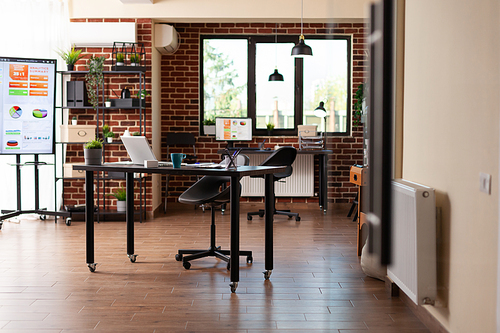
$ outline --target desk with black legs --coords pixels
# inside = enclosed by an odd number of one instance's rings
[[[134,173],[151,173],[181,175],[207,175],[226,176],[230,177],[230,281],[231,292],[235,292],[239,281],[239,208],[240,179],[245,176],[258,175],[265,175],[265,211],[274,211],[274,182],[271,174],[284,171],[286,167],[242,166],[231,169],[200,168],[183,166],[178,169],[167,167],[146,168],[140,165],[105,164],[103,165],[73,165],[74,170],[85,170],[85,189],[86,211],[85,215],[86,229],[86,262],[91,272],[95,272],[97,264],[94,259],[94,171],[121,172],[126,172],[126,193],[127,199],[126,210],[127,254],[131,262],[135,262],[137,255],[134,248]],[[265,270],[264,275],[265,279],[269,279],[273,268],[273,214],[265,214]]]

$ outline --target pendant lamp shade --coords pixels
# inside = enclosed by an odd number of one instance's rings
[[[274,71],[274,73],[269,76],[269,81],[284,81],[284,79],[283,75],[278,72],[277,67]]]
[[[299,42],[292,48],[291,55],[294,56],[303,56],[305,55],[312,56],[312,50],[310,46],[306,45],[304,41],[303,28],[303,0],[301,2],[301,34],[299,38]]]

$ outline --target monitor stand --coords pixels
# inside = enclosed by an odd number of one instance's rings
[[[232,141],[227,141],[226,149],[227,147],[227,149],[231,149],[234,148],[234,142]]]

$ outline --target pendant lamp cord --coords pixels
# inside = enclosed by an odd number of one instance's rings
[[[301,36],[303,36],[303,0],[301,0]]]
[[[275,38],[275,67],[277,70],[277,33],[278,25],[276,22]]]

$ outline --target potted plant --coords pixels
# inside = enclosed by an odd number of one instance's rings
[[[103,129],[103,137],[107,139],[105,140],[109,143],[111,143],[112,142],[115,135],[112,131],[111,132],[108,124],[104,125],[102,129]]]
[[[88,141],[84,146],[84,151],[85,165],[99,165],[101,164],[102,154],[102,141],[96,138],[95,139]]]
[[[106,99],[105,103],[105,107],[111,107],[111,101],[108,97],[108,99]]]
[[[364,123],[364,119],[366,116],[364,112],[366,108],[366,103],[365,101],[366,97],[364,91],[364,84],[360,84],[357,89],[355,93],[354,98],[356,101],[353,105],[354,113],[353,118],[354,122],[353,124],[358,127],[359,123]]]
[[[138,131],[134,132],[130,135],[135,136],[139,136],[142,134]]]
[[[77,125],[77,117],[75,116],[73,116],[71,122],[72,125]]]
[[[139,54],[135,53],[134,53],[130,55],[130,58],[131,66],[138,66],[140,65],[141,57]]]
[[[147,91],[146,89],[141,89],[143,90],[139,90],[137,94],[136,93],[137,98],[144,99],[145,99],[146,96],[150,95]]]
[[[125,55],[122,53],[117,53],[116,56],[116,66],[124,66]]]
[[[105,60],[104,56],[97,57],[95,56],[91,56],[88,63],[88,72],[85,76],[86,83],[88,96],[89,101],[96,111],[98,106],[99,101],[98,96],[98,89],[101,84],[103,84],[103,65]]]
[[[215,119],[213,118],[210,118],[203,120],[203,126],[204,134],[207,135],[215,135]]]
[[[65,51],[67,52],[61,50],[57,51],[61,58],[66,62],[68,71],[73,71],[75,63],[80,59],[84,57],[84,55],[81,55],[82,49],[76,50],[74,44],[70,51]]]
[[[112,196],[116,198],[117,200],[117,211],[126,211],[126,190],[123,186],[117,189],[112,193],[107,194],[106,196]]]
[[[274,130],[275,125],[272,123],[267,123],[266,126],[267,132],[269,136],[272,135],[272,131]]]

